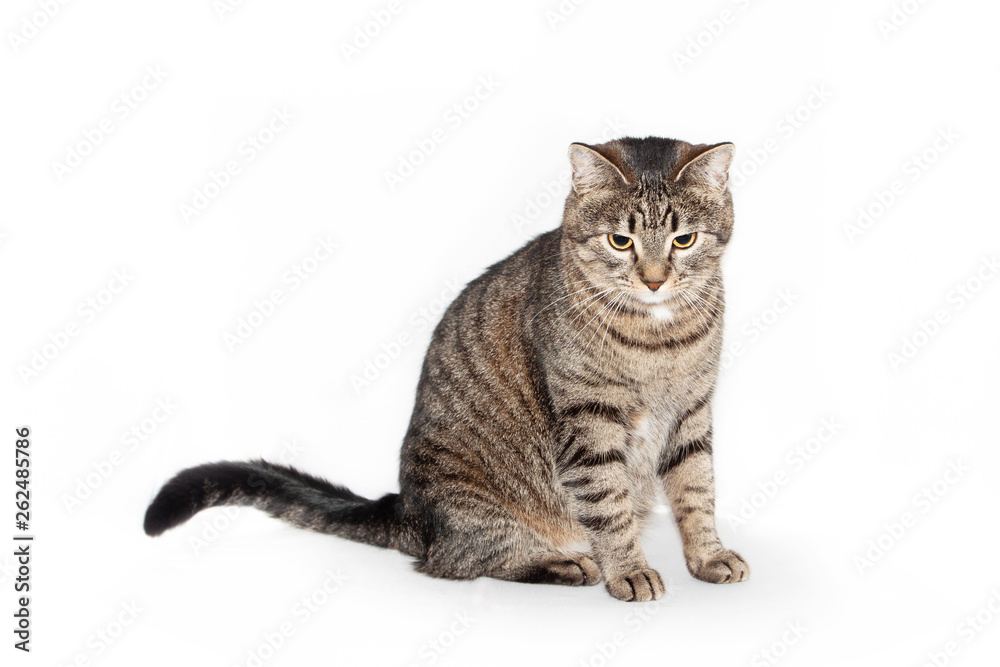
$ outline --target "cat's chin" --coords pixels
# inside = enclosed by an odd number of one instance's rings
[[[671,292],[658,292],[638,293],[633,295],[636,300],[646,305],[654,306],[667,304],[678,299],[677,295]]]
[[[634,299],[642,305],[642,309],[647,314],[656,320],[669,323],[675,319],[674,303],[680,300],[676,294],[669,292],[660,292],[643,294],[641,293],[633,295]]]

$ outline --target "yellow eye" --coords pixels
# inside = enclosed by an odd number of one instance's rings
[[[678,248],[687,248],[694,244],[697,237],[697,232],[683,235],[674,238],[673,245]]]
[[[615,249],[624,250],[632,246],[633,241],[630,237],[621,235],[609,234],[608,237],[610,243]]]

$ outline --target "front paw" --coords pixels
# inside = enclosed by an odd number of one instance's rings
[[[649,568],[641,568],[627,573],[615,576],[607,577],[606,588],[611,595],[619,600],[644,602],[659,599],[665,592],[663,580],[657,571]]]
[[[729,550],[721,550],[710,554],[704,558],[697,561],[688,560],[687,565],[690,572],[696,579],[710,583],[733,583],[745,581],[749,578],[750,568],[746,561],[736,552]]]

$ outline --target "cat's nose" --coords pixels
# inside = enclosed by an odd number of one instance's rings
[[[665,281],[648,281],[644,280],[642,281],[651,291],[655,291],[665,283]]]

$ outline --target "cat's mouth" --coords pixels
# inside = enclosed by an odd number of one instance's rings
[[[640,302],[647,305],[662,305],[681,300],[678,294],[662,287],[654,292],[650,291],[644,287],[645,292],[633,291],[633,297]]]

